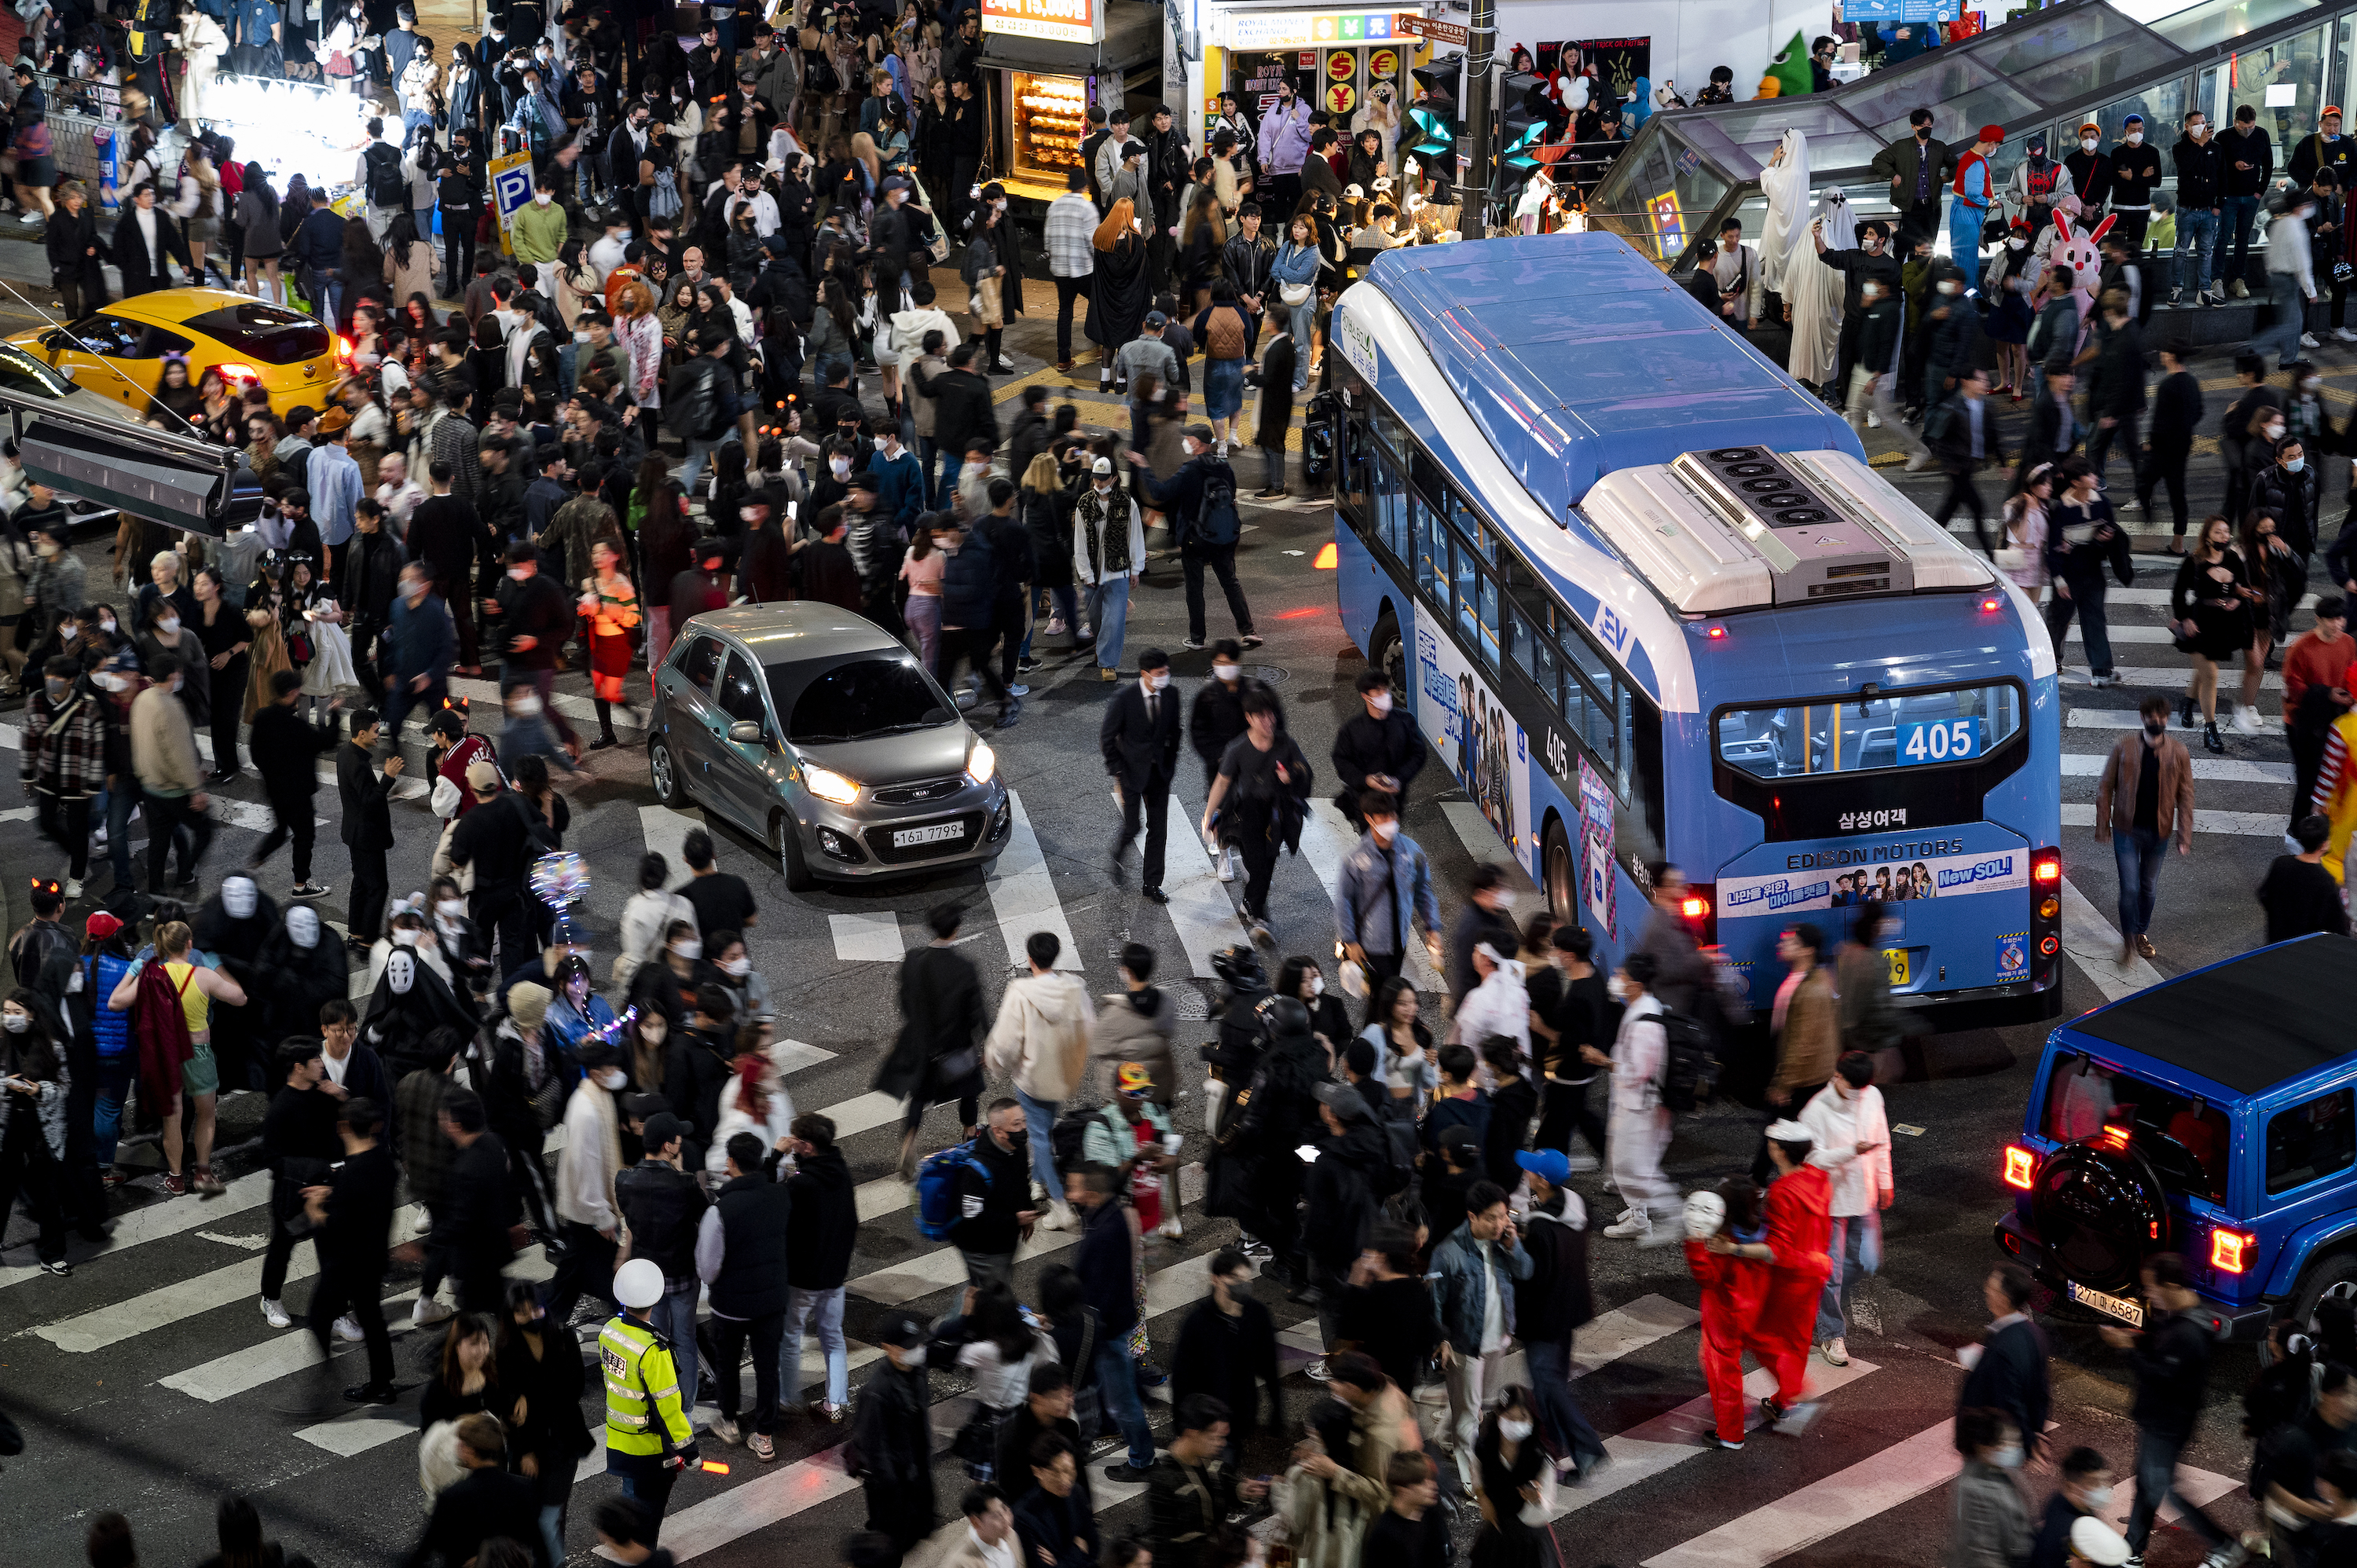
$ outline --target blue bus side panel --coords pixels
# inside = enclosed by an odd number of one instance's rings
[[[1342,628],[1363,656],[1372,654],[1370,642],[1387,594],[1398,603],[1405,603],[1407,591],[1403,584],[1396,591],[1363,540],[1338,510],[1334,515],[1334,538],[1337,549],[1336,594]]]
[[[1782,973],[1773,956],[1777,936],[1796,921],[1816,924],[1829,944],[1844,934],[1845,908],[1835,903],[1835,877],[1862,872],[1871,875],[1869,891],[1888,900],[1881,948],[1907,953],[1905,980],[1893,972],[1894,991],[1932,993],[2027,981],[2030,972],[2029,929],[2029,846],[2019,835],[1990,823],[1979,822],[1929,830],[1763,844],[1723,866],[1717,882],[1718,931],[1731,959],[1749,978],[1755,1003],[1770,1002]]]

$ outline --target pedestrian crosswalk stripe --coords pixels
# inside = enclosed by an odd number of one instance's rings
[[[2193,672],[2191,664],[2177,666],[2115,666],[2115,671],[2126,685],[2184,689]],[[2222,667],[2220,678],[2220,706],[2222,713],[2231,702],[2239,702],[2241,666],[2230,663]],[[2261,692],[2279,693],[2284,689],[2279,672],[2263,671]],[[2061,673],[2083,683],[2089,680],[2092,671],[2084,664],[2061,666]],[[2280,703],[2270,705],[2280,709]]]
[[[2191,760],[2191,776],[2198,781],[2247,783],[2288,786],[2296,782],[2293,764],[2195,756]],[[2062,778],[2099,778],[2103,772],[2110,754],[2106,753],[2065,754],[2060,758]]]
[[[242,1299],[258,1303],[264,1258],[251,1256],[199,1276],[167,1283],[122,1302],[35,1328],[34,1332],[68,1353],[91,1353]],[[289,1283],[310,1278],[317,1271],[317,1251],[307,1247],[296,1251],[286,1273]],[[405,1206],[395,1213],[393,1233],[402,1236],[419,1210],[414,1206]]]
[[[848,1288],[851,1294],[888,1306],[899,1305],[963,1283],[968,1275],[963,1255],[954,1245],[946,1245],[850,1281]],[[1060,1231],[1035,1230],[1031,1239],[1019,1244],[1014,1256],[1017,1264],[1068,1247],[1079,1240],[1078,1230]]]
[[[888,910],[878,912],[838,913],[828,916],[837,959],[845,961],[899,961],[908,950],[895,912]]]
[[[686,873],[683,844],[688,832],[706,823],[702,811],[694,808],[679,809],[659,805],[639,808],[642,834],[647,851],[663,854],[672,878],[683,878]],[[720,843],[715,837],[716,853]]]
[[[1060,946],[1055,968],[1078,971],[1084,966],[1039,841],[1018,790],[1008,790],[1012,823],[1007,843],[988,871],[986,886],[1011,968],[1021,972],[1027,965],[1026,943],[1030,934],[1044,931],[1058,937]]]
[[[1174,783],[1169,799],[1169,833],[1163,886],[1170,899],[1165,908],[1196,978],[1214,978],[1211,958],[1219,951],[1246,939],[1229,885],[1222,883],[1197,829],[1202,815],[1200,797]]]
[[[1760,1568],[1884,1512],[1947,1482],[1961,1470],[1962,1459],[1955,1448],[1953,1422],[1946,1420],[1857,1464],[1810,1484],[1671,1550],[1644,1560],[1644,1568]]]
[[[502,711],[500,685],[491,680],[454,677],[447,682],[452,696],[465,698],[471,703],[489,703],[486,713],[493,717],[488,732],[494,734],[500,725]],[[567,693],[554,693],[553,706],[570,718],[592,723],[596,722],[596,701],[591,697]],[[616,732],[643,736],[643,727],[632,720],[628,710],[617,706],[613,711]],[[636,669],[630,675],[633,682],[643,677]],[[416,716],[422,722],[431,716],[417,712]],[[631,694],[633,701],[643,700],[635,691]]]
[[[1501,859],[1503,846],[1478,801],[1458,799],[1439,801],[1441,812],[1467,853],[1478,862],[1501,863],[1507,871],[1511,883],[1520,891],[1529,892],[1535,885],[1517,861]]]
[[[2062,883],[2062,918],[2064,949],[2107,1001],[2115,1001],[2158,983],[2161,977],[2148,961],[2137,956],[2124,965],[2120,961],[2122,936],[2108,919],[2067,876]]]
[[[106,1242],[87,1245],[77,1237],[69,1240],[68,1261],[79,1265],[99,1259],[117,1258],[131,1247],[176,1236],[264,1205],[268,1199],[272,1176],[266,1172],[255,1172],[229,1183],[227,1193],[211,1198],[163,1198],[126,1212],[113,1219]],[[0,1267],[0,1290],[48,1275],[37,1265]]]
[[[2156,626],[2112,624],[2108,626],[2108,639],[2114,644],[2173,644],[2176,635],[2166,627]],[[2065,632],[2065,641],[2083,641],[2081,622],[2075,617]]]
[[[674,1561],[687,1561],[791,1518],[809,1509],[857,1489],[859,1484],[843,1469],[845,1445],[835,1445],[812,1457],[767,1472],[666,1516],[662,1522],[663,1546]],[[592,1455],[602,1468],[602,1452]],[[613,1560],[601,1545],[597,1554]]]
[[[898,1097],[872,1090],[847,1101],[825,1108],[823,1112],[835,1122],[835,1136],[838,1143],[856,1135],[899,1119],[905,1112],[905,1101]]]
[[[1609,1363],[1633,1354],[1658,1340],[1695,1326],[1701,1319],[1697,1310],[1656,1294],[1649,1294],[1601,1314],[1579,1328],[1574,1337],[1572,1376],[1576,1379]]]
[[[1580,1488],[1566,1488],[1558,1494],[1557,1518],[1651,1478],[1712,1450],[1708,1445],[1715,1421],[1709,1396],[1706,1393],[1604,1442],[1614,1462]],[[1813,1357],[1809,1360],[1804,1383],[1804,1398],[1813,1401],[1878,1369],[1876,1366],[1855,1357],[1844,1367],[1835,1368]],[[1754,1368],[1744,1380],[1747,1409],[1777,1391],[1775,1375],[1766,1368]]]
[[[2142,729],[2143,720],[2140,710],[2113,710],[2072,708],[2068,714],[2065,729],[2113,730],[2132,731]],[[2260,736],[2282,736],[2281,725],[2262,716]]]
[[[2197,809],[2194,813],[2194,832],[2198,834],[2213,834],[2282,839],[2288,826],[2288,801],[2285,810],[2259,812],[2247,812]],[[2093,802],[2065,803],[2061,807],[2061,824],[2065,827],[2094,825],[2095,808]]]

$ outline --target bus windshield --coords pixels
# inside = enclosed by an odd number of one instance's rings
[[[1884,693],[1863,699],[1723,710],[1717,720],[1717,754],[1726,764],[1759,779],[1781,779],[1814,774],[1851,773],[1975,762],[1997,751],[2022,729],[2021,691],[2009,682],[1981,686]]]

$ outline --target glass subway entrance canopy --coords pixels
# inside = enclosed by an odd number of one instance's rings
[[[1641,252],[1670,266],[1734,213],[1756,234],[1763,209],[1758,177],[1789,127],[1806,134],[1813,188],[1845,187],[1860,216],[1889,210],[1888,184],[1874,177],[1869,165],[1882,146],[1910,135],[1909,114],[1920,106],[1933,110],[1936,135],[1956,146],[1986,124],[2003,124],[2007,137],[1992,160],[1998,187],[2012,179],[2029,133],[2045,132],[2052,157],[2074,149],[2079,125],[2096,123],[2107,150],[2117,144],[2126,115],[2142,113],[2150,141],[2168,152],[2185,113],[2201,108],[2222,128],[2247,103],[2274,140],[2278,171],[2297,139],[2315,131],[2319,108],[2356,95],[2357,6],[2277,0],[2072,0],[1822,93],[1653,113],[1598,187],[1588,223],[1622,234]]]

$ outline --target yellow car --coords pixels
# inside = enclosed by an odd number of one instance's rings
[[[166,355],[185,355],[193,386],[208,368],[220,370],[238,392],[257,383],[268,392],[272,410],[282,417],[296,405],[323,409],[342,371],[342,342],[312,317],[235,292],[214,288],[173,288],[119,300],[61,328],[36,328],[6,339],[74,381],[79,389],[120,402],[135,417],[146,418],[151,395],[160,384]]]

